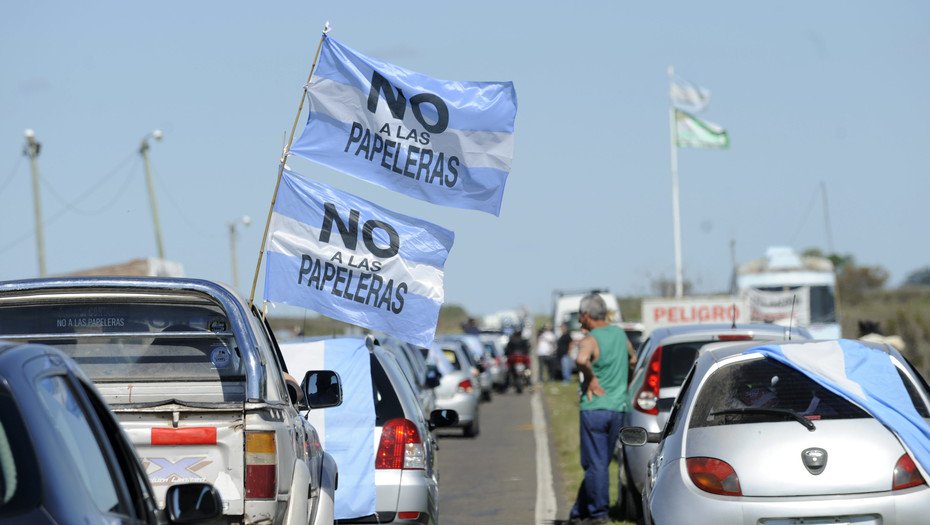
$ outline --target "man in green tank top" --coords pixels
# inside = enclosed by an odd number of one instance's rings
[[[628,366],[635,364],[635,352],[622,329],[608,323],[606,303],[598,294],[590,294],[582,298],[579,309],[579,319],[583,327],[588,333],[580,343],[577,359],[578,370],[583,374],[580,402],[580,449],[581,463],[585,473],[574,505],[570,514],[570,523],[589,525],[608,523],[609,491],[609,465],[624,417],[630,406],[628,395]]]

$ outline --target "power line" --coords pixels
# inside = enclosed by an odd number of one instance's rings
[[[11,183],[15,176],[19,166],[22,161],[23,156],[17,156],[12,169],[10,173],[4,180],[0,185],[0,194],[2,194],[6,187]]]
[[[813,209],[816,204],[819,193],[819,188],[812,193],[811,198],[807,208],[803,215],[802,219],[799,224],[794,234],[791,238],[790,244],[793,246],[798,236],[805,225],[809,216]]]
[[[75,205],[83,198],[81,197],[69,203],[54,187],[50,182],[43,177],[42,181],[49,193],[59,201],[65,209],[82,216],[90,216],[97,215],[112,208],[123,194],[125,193],[133,179],[131,176],[134,169],[138,162],[137,158],[136,163],[128,170],[122,184],[115,195],[104,205],[94,210],[82,210]],[[114,170],[111,174],[106,175],[93,189],[95,189],[111,178],[118,171]],[[131,157],[123,161],[118,168],[123,166]]]
[[[160,178],[156,176],[154,178],[158,186],[167,197],[167,199],[172,206],[177,212],[185,224],[200,236],[206,238],[214,238],[219,237],[219,234],[211,234],[204,231],[194,222],[187,216],[183,209],[174,198],[172,194],[168,189],[167,184],[163,183]],[[153,166],[152,171],[157,173],[157,170]]]

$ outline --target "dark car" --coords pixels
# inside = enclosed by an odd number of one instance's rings
[[[197,483],[171,486],[167,494],[166,510],[158,509],[151,487],[131,444],[91,382],[71,359],[57,349],[45,345],[0,343],[0,522],[7,524],[34,524],[106,523],[149,524],[210,522],[222,516],[222,501],[211,484]]]

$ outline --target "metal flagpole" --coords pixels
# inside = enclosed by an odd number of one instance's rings
[[[324,26],[322,35],[316,51],[308,77],[302,93],[297,113],[295,117],[290,135],[282,153],[278,174],[273,195],[267,216],[261,243],[259,256],[257,262],[250,294],[249,299],[249,308],[252,307],[260,269],[263,257],[272,214],[284,168],[300,117],[311,79],[317,63],[321,50],[322,44],[330,28],[328,21]]]
[[[672,185],[673,219],[675,258],[675,297],[680,299],[683,295],[683,285],[680,224],[678,171],[676,115],[674,106],[671,99],[671,91],[674,80],[674,70],[672,65],[668,66],[670,104],[669,109],[670,135],[670,146]]]

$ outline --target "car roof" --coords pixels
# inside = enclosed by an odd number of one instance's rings
[[[744,342],[720,343],[707,345],[701,349],[701,358],[707,354],[708,358],[719,362],[737,355],[745,354],[750,349],[776,344],[779,346],[793,346],[806,344],[810,344],[817,341],[804,340],[799,341],[785,341],[765,343],[756,341],[754,342]],[[858,340],[857,342],[869,347],[886,353],[895,357],[900,357],[897,351],[889,345],[882,343],[876,343]]]
[[[651,333],[649,337],[654,340],[663,339],[668,337],[692,334],[743,332],[749,331],[782,334],[790,329],[786,326],[767,323],[758,323],[738,324],[734,325],[730,323],[704,323],[702,324],[670,325],[657,327]],[[791,334],[807,338],[811,338],[809,333],[804,327],[790,327]]]

